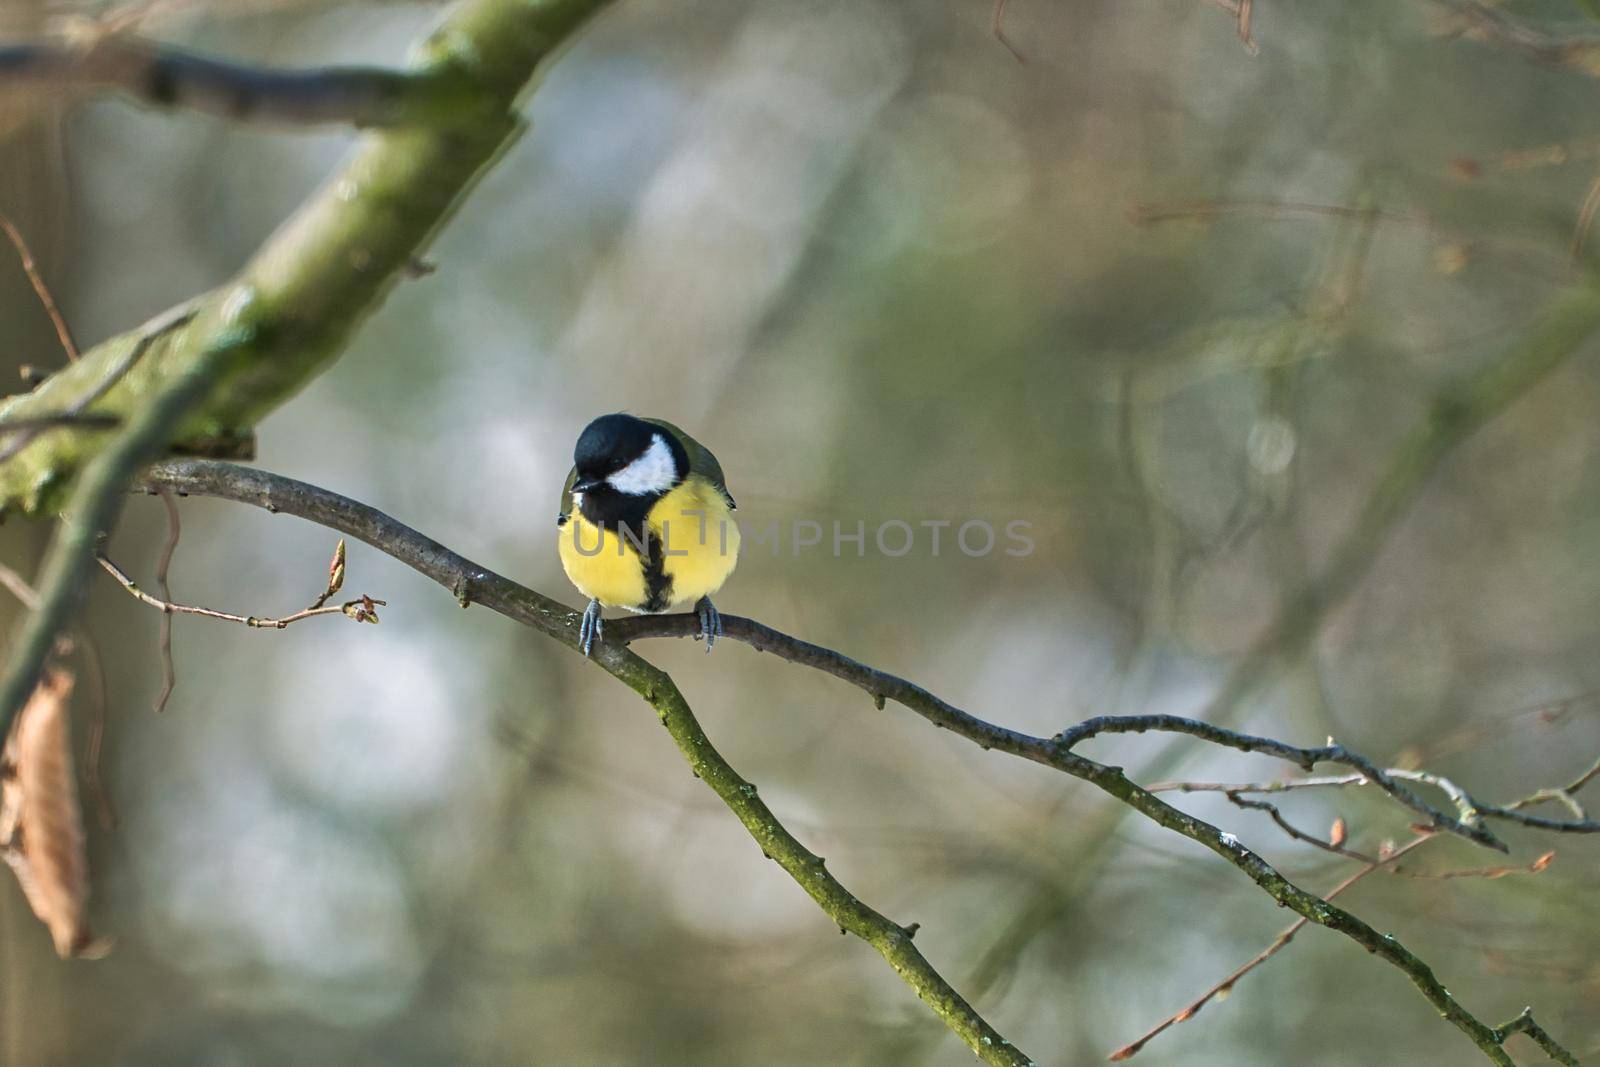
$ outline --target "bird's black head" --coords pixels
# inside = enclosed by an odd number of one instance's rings
[[[581,483],[598,483],[623,470],[648,452],[661,430],[639,418],[623,413],[603,415],[592,421],[580,435],[574,450],[574,462]],[[598,488],[592,484],[588,488]]]
[[[689,458],[683,444],[669,431],[631,415],[619,413],[601,416],[588,425],[578,439],[573,456],[577,477],[572,490],[579,495],[581,510],[591,521],[609,523],[622,521],[634,526],[654,501],[683,481],[689,471]]]

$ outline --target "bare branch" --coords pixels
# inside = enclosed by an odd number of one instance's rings
[[[0,212],[0,227],[18,253],[22,267],[49,318],[57,334],[58,340],[69,361],[76,361],[79,357],[79,352],[71,333],[38,269],[31,252],[21,232],[8,217]]]
[[[1249,55],[1254,56],[1259,54],[1260,49],[1253,36],[1252,28],[1253,16],[1253,0],[1209,0],[1214,5],[1235,18],[1236,31],[1241,42]]]
[[[1429,772],[1391,767],[1378,773],[1386,778],[1411,780],[1437,786],[1450,797],[1461,814],[1463,823],[1492,818],[1552,832],[1584,834],[1600,833],[1600,822],[1589,818],[1573,794],[1600,774],[1600,761],[1567,787],[1541,790],[1504,806],[1481,804],[1450,780]],[[1393,790],[1364,769],[1361,774],[1325,776],[1252,783],[1186,782],[1171,781],[1157,783],[1149,787],[1151,792],[1221,792],[1230,796],[1273,793],[1312,788],[1333,788],[1376,784],[1394,795]],[[1547,801],[1561,802],[1575,816],[1571,821],[1524,815],[1520,809]],[[1318,762],[1349,762],[1345,760],[1322,760],[1319,755],[1330,750],[1303,750],[1318,755]],[[1331,746],[1332,750],[1344,751],[1342,746]],[[1448,825],[1435,823],[1439,828],[1450,829]]]
[[[1446,830],[1504,852],[1506,845],[1482,826],[1482,815],[1464,792],[1443,778],[1418,772],[1385,771],[1363,756],[1334,743],[1318,748],[1301,748],[1271,739],[1249,735],[1195,720],[1165,715],[1095,717],[1064,730],[1055,740],[1067,749],[1101,733],[1142,733],[1150,731],[1180,733],[1244,752],[1260,752],[1287,760],[1310,772],[1317,764],[1332,763],[1353,767],[1369,780],[1411,810],[1429,820],[1431,827]],[[1455,819],[1434,807],[1395,780],[1402,777],[1426,782],[1443,789],[1456,805],[1459,817]]]
[[[32,393],[5,404],[4,417],[81,412],[91,402],[126,419],[117,435],[65,434],[0,456],[0,503],[38,514],[68,506],[39,580],[41,605],[26,621],[0,680],[0,733],[4,732],[33,689],[53,643],[73,616],[84,590],[99,540],[112,527],[134,474],[195,425],[239,433],[289,396],[339,353],[362,318],[377,305],[455,208],[460,198],[519,128],[514,106],[542,63],[600,8],[606,0],[465,0],[417,51],[413,71],[469,91],[469,99],[449,128],[369,134],[343,169],[276,231],[233,282],[156,320],[165,327],[106,341]],[[181,343],[165,344],[153,360],[141,360],[144,350],[181,323]]]
[[[1488,880],[1497,880],[1511,875],[1543,873],[1557,855],[1554,851],[1546,851],[1529,863],[1521,865],[1504,865],[1470,868],[1450,868],[1436,871],[1418,870],[1396,866],[1390,869],[1391,874],[1422,880],[1452,880],[1469,878]]]
[[[1095,786],[1157,824],[1196,841],[1243,872],[1275,901],[1312,922],[1343,934],[1402,971],[1445,1019],[1467,1036],[1493,1064],[1514,1067],[1497,1031],[1466,1010],[1437,978],[1431,968],[1391,935],[1380,933],[1354,915],[1295,885],[1232,834],[1166,804],[1115,768],[1078,755],[1057,740],[1030,736],[974,717],[908,681],[743,618],[724,615],[724,634],[845,680],[869,693],[880,708],[890,698],[932,722],[979,744],[1055,768]],[[714,750],[669,676],[627,650],[626,643],[651,636],[693,636],[699,624],[694,614],[637,617],[613,622],[589,660],[643,696],[654,708],[695,771],[716,791],[761,845],[842,927],[870,941],[934,1011],[988,1063],[1025,1063],[913,948],[908,932],[852,897],[757,798],[754,786],[737,775]],[[369,506],[292,479],[216,461],[190,460],[160,463],[145,474],[145,488],[165,487],[179,493],[215,496],[309,519],[370,544],[438,582],[464,604],[475,602],[532,627],[577,650],[579,613],[470,561]]]
[[[602,640],[590,660],[642,696],[653,708],[692,768],[737,816],[767,856],[778,862],[840,928],[868,942],[950,1029],[959,1035],[985,1063],[1021,1067],[1031,1062],[963,999],[912,943],[915,926],[900,926],[856,898],[827,869],[823,860],[799,842],[760,799],[755,785],[740,777],[711,744],[671,677],[616,642]],[[213,496],[305,518],[373,546],[442,585],[463,606],[478,603],[557,640],[576,652],[579,615],[564,605],[482,567],[372,507],[320,488],[256,469],[210,460],[172,460],[155,465],[146,474],[142,485],[150,491],[163,487],[181,495]]]
[[[1172,221],[1203,220],[1229,216],[1276,220],[1310,218],[1378,221],[1425,229],[1433,227],[1433,221],[1425,214],[1387,211],[1370,207],[1274,199],[1236,200],[1209,199],[1193,201],[1161,202],[1135,201],[1126,207],[1127,219],[1136,225],[1150,225]]]
[[[1580,1067],[1580,1062],[1575,1055],[1561,1045],[1534,1020],[1531,1007],[1527,1007],[1516,1019],[1496,1028],[1496,1036],[1502,1043],[1514,1034],[1521,1033],[1526,1035],[1532,1040],[1553,1060],[1568,1067]]]
[[[373,605],[384,606],[388,602],[366,596],[338,605],[311,607],[283,617],[264,617],[240,615],[201,607],[176,604],[153,595],[140,588],[130,577],[105,555],[97,554],[97,559],[101,567],[127,591],[142,602],[167,614],[187,614],[236,623],[255,629],[283,629],[295,622],[314,617],[330,615],[342,615],[359,622],[379,622]]]
[[[1600,176],[1596,176],[1590,183],[1581,206],[1570,244],[1570,252],[1573,259],[1578,260],[1582,258],[1588,234],[1591,229],[1596,212],[1600,210]]]
[[[1556,36],[1528,26],[1477,0],[1431,0],[1434,4],[1455,14],[1460,18],[1464,35],[1474,40],[1499,47],[1539,64],[1569,68],[1590,75],[1600,74],[1600,39],[1591,36],[1575,37]]]
[[[1332,854],[1370,864],[1378,862],[1375,858],[1349,848],[1337,840],[1325,840],[1298,828],[1288,821],[1276,806],[1268,802],[1250,800],[1237,791],[1227,791],[1225,795],[1229,801],[1242,809],[1265,811],[1276,825],[1290,837]]]
[[[39,603],[38,593],[12,568],[0,562],[0,583],[9,591],[29,610],[36,610]]]
[[[35,43],[0,48],[0,85],[29,86],[53,92],[118,90],[151,107],[185,108],[231,120],[259,120],[282,123],[384,126],[444,115],[441,99],[450,87],[430,75],[375,68],[341,67],[291,71],[251,67],[124,35],[99,35],[86,42]]]
[[[1213,1000],[1230,992],[1242,978],[1283,950],[1307,924],[1308,920],[1302,917],[1288,926],[1266,948],[1202,994],[1188,1005],[1131,1042],[1112,1053],[1108,1058],[1112,1062],[1126,1061],[1139,1053],[1149,1042],[1177,1024],[1189,1021]],[[1430,834],[1423,834],[1379,857],[1367,859],[1364,866],[1324,893],[1324,899],[1330,901],[1372,873],[1394,862],[1434,837]]]
[[[168,522],[168,535],[160,554],[155,571],[157,587],[161,600],[170,602],[172,598],[169,579],[170,566],[181,535],[181,520],[173,495],[162,489],[158,494],[164,506]],[[153,705],[153,710],[158,714],[164,711],[175,688],[176,678],[172,649],[172,612],[164,611],[161,618],[159,644],[163,675],[163,686]]]
[[[227,345],[209,350],[189,368],[157,391],[106,451],[102,452],[86,471],[73,497],[71,509],[59,526],[39,581],[39,607],[30,613],[11,650],[0,686],[0,735],[4,734],[33,690],[54,644],[71,622],[86,583],[96,543],[121,510],[122,491],[134,474],[162,448],[181,420],[204,396],[220,368],[233,353]]]
[[[1003,21],[1005,8],[1009,0],[994,0],[991,17],[991,34],[1011,55],[1017,63],[1024,64],[1026,59],[1022,52],[1013,44],[1004,31]]]

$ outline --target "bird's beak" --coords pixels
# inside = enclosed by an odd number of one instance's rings
[[[601,487],[604,483],[604,479],[585,478],[580,480],[573,485],[572,492],[579,493],[590,491]]]

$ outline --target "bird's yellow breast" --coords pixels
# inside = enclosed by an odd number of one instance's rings
[[[734,570],[740,545],[739,531],[723,495],[703,479],[692,476],[662,497],[648,513],[649,536],[659,547],[656,565],[641,554],[632,538],[593,524],[576,508],[560,532],[559,551],[565,572],[579,591],[607,606],[662,611],[715,593]],[[652,585],[658,592],[659,606],[652,606]]]

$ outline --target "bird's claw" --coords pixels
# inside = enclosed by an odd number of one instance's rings
[[[590,657],[593,642],[602,635],[603,625],[600,603],[596,597],[590,601],[583,614],[580,625],[579,642],[580,650],[585,657]]]
[[[699,623],[699,636],[704,636],[706,643],[706,653],[710,652],[717,638],[723,635],[723,628],[720,615],[708,597],[702,597],[696,605],[696,613]]]

